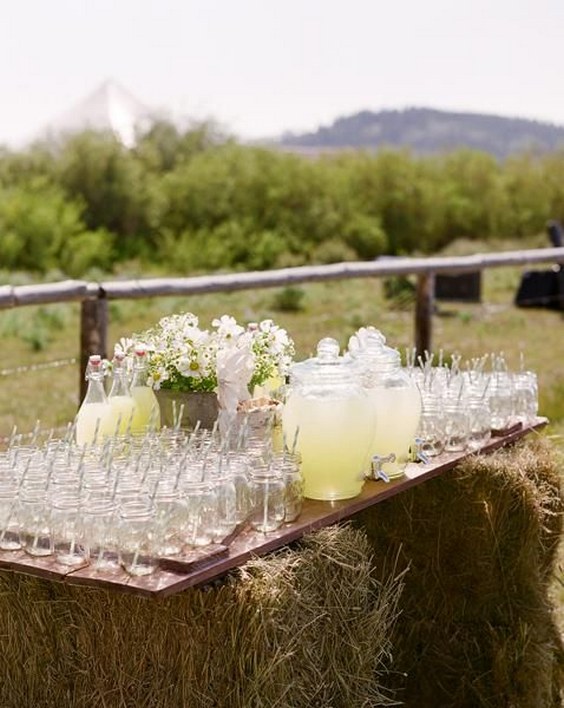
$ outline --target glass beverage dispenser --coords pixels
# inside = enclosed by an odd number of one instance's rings
[[[382,478],[386,480],[402,476],[408,461],[411,447],[414,441],[421,414],[421,397],[418,387],[401,366],[400,354],[397,350],[386,346],[384,336],[376,329],[369,327],[361,330],[349,340],[349,351],[353,360],[359,364],[361,379],[375,408],[375,425],[369,451],[364,464],[366,475],[375,479]]]
[[[296,438],[296,449],[301,454],[305,497],[320,500],[332,500],[352,498],[359,494],[363,485],[363,463],[366,458],[374,431],[374,408],[366,390],[362,387],[355,363],[349,359],[339,356],[339,344],[335,339],[325,338],[318,343],[317,356],[295,365],[290,369],[290,382],[287,399],[282,416],[283,431],[288,445]]]

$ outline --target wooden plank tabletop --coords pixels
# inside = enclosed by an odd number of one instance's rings
[[[242,565],[249,559],[278,549],[317,529],[349,519],[360,511],[446,472],[471,454],[485,454],[512,443],[535,430],[542,428],[548,422],[546,418],[537,418],[533,424],[525,427],[518,425],[495,436],[476,453],[443,453],[428,464],[409,463],[404,476],[388,483],[381,481],[367,481],[359,495],[352,499],[337,501],[304,500],[302,513],[296,521],[267,534],[246,528],[238,529],[221,543],[200,549],[189,549],[184,556],[160,560],[158,569],[152,575],[134,578],[121,569],[109,571],[98,571],[91,566],[76,568],[64,568],[51,557],[33,558],[22,551],[0,551],[0,569],[25,573],[51,580],[121,591],[154,598],[166,597],[192,587],[207,583]]]

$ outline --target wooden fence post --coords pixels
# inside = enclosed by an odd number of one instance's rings
[[[93,354],[99,354],[103,357],[107,357],[108,302],[103,288],[99,288],[97,297],[86,299],[81,302],[80,345],[80,369],[79,373],[80,379],[80,403],[86,394],[87,384],[85,377],[85,372],[89,356]]]
[[[419,274],[417,279],[415,313],[415,340],[416,356],[423,356],[425,351],[432,351],[432,319],[434,307],[434,283],[435,277],[433,272]]]

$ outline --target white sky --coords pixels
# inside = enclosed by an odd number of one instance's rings
[[[208,0],[0,0],[0,142],[16,142],[31,136],[111,77],[151,107],[194,118],[214,118],[241,138],[272,136],[286,130],[309,130],[360,110],[421,106],[534,118],[564,125],[564,0]]]

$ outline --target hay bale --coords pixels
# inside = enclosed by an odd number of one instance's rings
[[[398,572],[407,569],[401,615],[393,631],[395,678],[394,687],[407,706],[440,708],[471,706],[538,708],[561,705],[559,689],[564,683],[564,653],[549,596],[549,586],[555,572],[557,547],[562,531],[564,502],[560,486],[560,464],[557,453],[545,439],[537,438],[487,456],[475,456],[442,477],[430,481],[363,513],[359,518],[376,548],[387,548],[388,558],[395,558]],[[382,561],[383,554],[376,554],[381,577],[390,570]]]
[[[140,708],[179,706],[236,708],[240,706],[381,706],[393,704],[393,693],[387,689],[391,630],[396,619],[401,583],[391,578],[381,583],[374,578],[370,546],[363,532],[348,527],[332,527],[305,538],[301,544],[265,558],[253,560],[226,581],[201,590],[191,590],[161,601],[68,585],[10,573],[0,573],[0,705],[4,708],[66,706],[108,708],[128,706]]]

